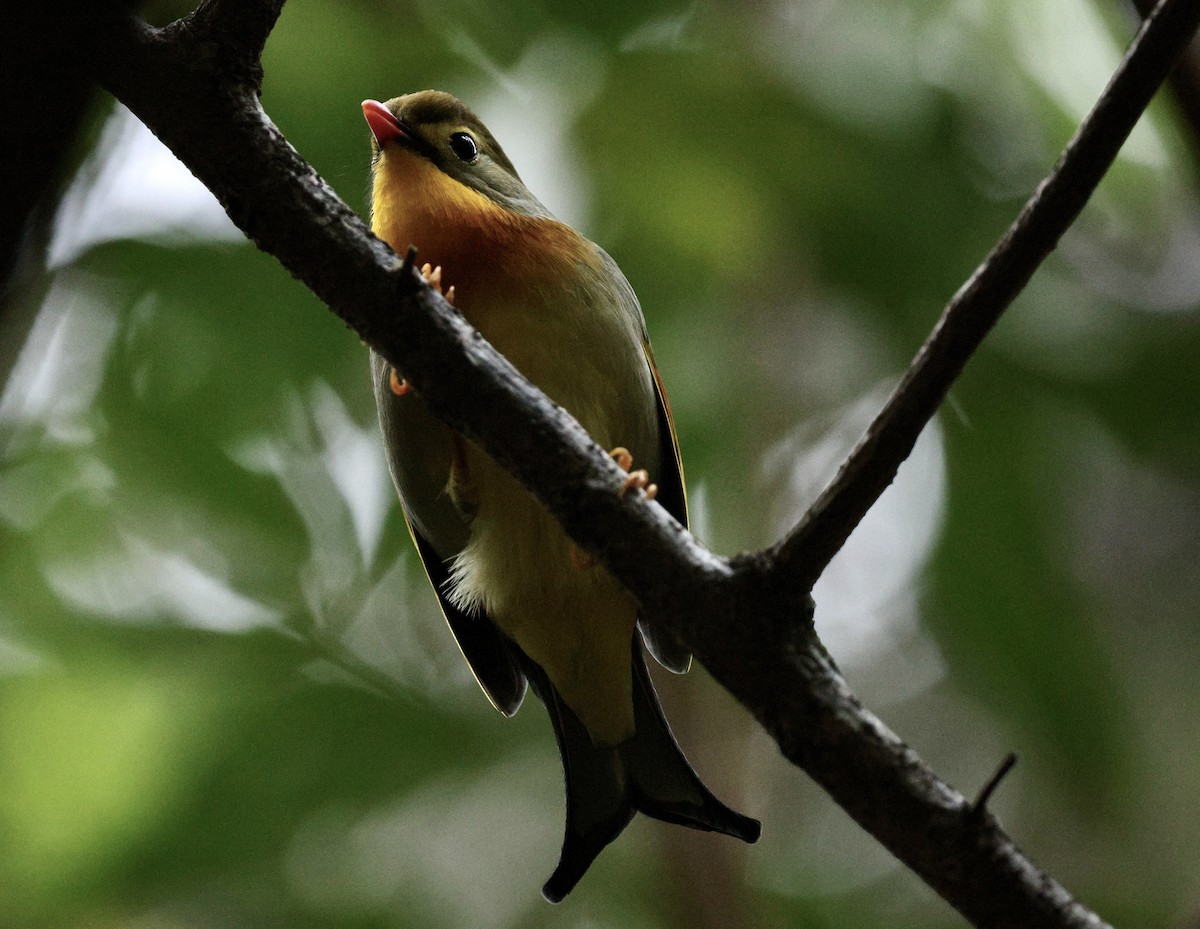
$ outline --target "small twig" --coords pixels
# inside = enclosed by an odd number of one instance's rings
[[[1185,50],[1168,79],[1181,119],[1189,131],[1193,146],[1200,146],[1200,38],[1193,38],[1189,47]],[[1133,5],[1140,17],[1149,16],[1155,7],[1154,0],[1132,0]]]
[[[990,778],[983,786],[970,808],[970,814],[977,817],[983,813],[991,797],[1001,782],[1017,763],[1018,757],[1015,752],[1010,752]]]
[[[915,357],[905,376],[829,485],[788,536],[774,548],[775,569],[811,587],[883,491],[889,486],[920,434],[976,349],[1081,211],[1155,93],[1191,39],[1200,20],[1200,3],[1195,0],[1161,0],[1139,31],[1097,103],[1065,149],[1051,173],[1043,180],[1001,240],[951,300],[934,330]]]

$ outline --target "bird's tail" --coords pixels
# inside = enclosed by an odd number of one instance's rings
[[[615,839],[638,811],[664,821],[704,831],[720,832],[753,844],[762,830],[758,821],[735,812],[714,797],[687,762],[666,723],[644,661],[638,641],[633,642],[633,694],[636,734],[617,748],[599,748],[537,665],[525,658],[526,674],[548,711],[561,753],[566,791],[566,826],[559,864],[543,888],[543,896],[550,902],[560,902],[574,887],[603,848]]]

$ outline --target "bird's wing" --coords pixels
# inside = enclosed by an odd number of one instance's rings
[[[389,386],[391,369],[387,362],[372,351],[372,366],[375,394],[389,467],[401,500],[405,520],[426,573],[438,597],[441,610],[473,674],[493,706],[509,717],[521,706],[527,683],[509,642],[495,624],[485,615],[466,615],[447,599],[448,563],[466,544],[469,524],[445,492],[451,462],[451,430],[433,416],[421,399],[412,393],[397,397]]]
[[[490,619],[483,615],[467,616],[446,598],[444,593],[449,582],[447,563],[438,557],[428,542],[416,531],[406,517],[406,522],[427,575],[436,593],[444,616],[476,680],[494,707],[506,716],[512,717],[521,706],[526,690],[526,679],[518,664],[508,640]]]
[[[659,444],[659,470],[652,478],[658,486],[657,502],[662,506],[684,526],[688,525],[687,502],[679,446],[669,402],[648,341],[643,341],[644,354],[653,379],[657,404]],[[663,666],[676,673],[685,673],[690,667],[691,653],[671,635],[663,630],[639,620],[639,628],[644,642],[655,659]]]

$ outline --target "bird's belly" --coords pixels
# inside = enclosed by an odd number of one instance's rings
[[[579,567],[581,556],[555,519],[528,491],[476,447],[468,449],[466,483],[476,509],[469,543],[454,564],[452,597],[462,608],[484,611],[540,665],[596,740],[615,745],[633,732],[629,661],[637,608],[632,599],[603,566]],[[521,307],[467,317],[525,376],[575,416],[605,451],[618,444],[631,448],[637,467],[657,468],[656,400],[640,340],[618,317],[578,318],[545,307],[542,313]]]
[[[598,444],[607,450],[618,444],[629,447],[640,467],[657,468],[657,412],[652,378],[637,331],[614,313],[587,311],[561,312],[561,304],[536,307],[500,307],[479,315],[467,313],[472,323],[520,372],[554,401],[571,413]],[[563,305],[571,298],[564,294]]]
[[[484,453],[472,447],[468,455],[468,480],[478,502],[467,545],[453,562],[451,599],[466,612],[484,612],[543,669],[598,744],[617,745],[632,735],[634,725],[630,669],[630,652],[637,612],[634,600],[601,564],[584,565],[582,555],[546,508]]]

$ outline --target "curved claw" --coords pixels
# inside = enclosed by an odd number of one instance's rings
[[[642,490],[648,499],[655,499],[658,489],[656,484],[650,483],[648,473],[644,468],[630,473],[621,487],[620,495],[625,496],[631,488],[636,488]]]
[[[443,271],[440,265],[435,267],[427,262],[420,268],[420,273],[425,282],[439,293],[453,306],[455,299],[455,288],[451,285],[443,291],[442,284]],[[389,377],[389,386],[393,394],[399,397],[406,395],[411,390],[411,386],[404,378],[400,377],[396,369],[391,369]]]
[[[453,304],[455,296],[455,287],[452,285],[443,290],[442,283],[443,272],[441,265],[434,267],[429,263],[425,263],[422,267],[420,272],[422,277],[428,285],[444,296],[449,303]]]
[[[621,496],[625,496],[631,488],[636,488],[642,490],[648,499],[654,499],[658,491],[657,485],[650,482],[648,473],[644,468],[632,472],[633,457],[627,448],[618,446],[609,452],[620,469],[629,473],[619,492]]]

